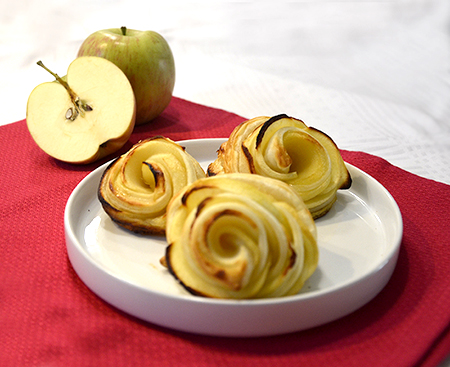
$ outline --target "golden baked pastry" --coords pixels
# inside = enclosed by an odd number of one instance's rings
[[[199,163],[178,144],[165,137],[157,136],[152,138],[141,141],[135,145],[131,149],[108,166],[102,176],[98,191],[98,196],[104,210],[117,224],[131,231],[142,234],[154,234],[161,235],[165,234],[166,218],[166,207],[173,196],[185,186],[206,175]]]
[[[345,189],[351,187],[351,178],[338,149],[332,139],[322,132],[307,126],[300,120],[292,118],[282,114],[271,118],[263,116],[254,118],[244,122],[235,128],[227,141],[223,143],[218,151],[217,159],[208,166],[208,176],[236,172],[257,174],[287,182],[301,196],[312,215],[314,219],[318,218],[326,214],[331,208],[336,199],[336,193],[338,189]]]
[[[172,275],[191,293],[208,297],[238,299],[279,297],[298,293],[306,281],[316,269],[318,261],[318,253],[316,228],[313,218],[301,199],[290,186],[281,181],[253,174],[236,173],[215,176],[201,179],[181,190],[172,200],[167,209],[167,220],[166,235],[168,246],[162,263],[167,265]]]

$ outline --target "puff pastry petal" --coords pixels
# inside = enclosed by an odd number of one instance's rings
[[[208,176],[236,172],[257,174],[287,182],[301,196],[315,219],[325,215],[331,208],[336,199],[336,193],[338,189],[345,189],[351,187],[351,177],[342,158],[339,150],[333,140],[323,132],[305,125],[303,121],[289,117],[283,114],[271,118],[264,116],[254,118],[244,122],[235,128],[226,142],[222,144],[218,152],[217,159],[208,166]]]
[[[279,297],[298,293],[306,281],[316,269],[318,260],[317,236],[315,222],[303,202],[290,186],[281,181],[253,174],[235,173],[214,176],[199,180],[180,191],[172,200],[167,209],[167,227],[166,234],[168,245],[164,259],[170,271],[186,289],[193,294],[216,298],[241,299]]]
[[[184,187],[198,179],[205,177],[205,173],[198,162],[178,144],[168,138],[158,136],[141,141],[135,145],[131,149],[108,166],[102,176],[98,191],[98,196],[103,208],[113,221],[127,229],[140,234],[154,234],[161,235],[165,234],[166,218],[166,209],[169,202],[176,193]]]

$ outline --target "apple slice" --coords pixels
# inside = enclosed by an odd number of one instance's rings
[[[62,161],[75,164],[87,164],[106,156],[120,149],[128,140],[135,126],[136,108],[135,97],[130,83],[124,73],[113,63],[103,58],[91,56],[83,56],[75,59],[69,66],[66,78],[61,78],[45,67],[42,63],[38,63],[55,77],[56,81],[43,83],[34,88],[28,99],[26,119],[29,132],[39,147],[50,156]]]

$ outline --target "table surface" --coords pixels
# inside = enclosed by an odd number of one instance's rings
[[[423,177],[450,184],[450,167],[447,160],[450,152],[450,3],[446,0],[360,1],[277,2],[253,3],[225,2],[158,2],[158,4],[120,0],[79,2],[43,0],[9,3],[0,4],[0,94],[1,105],[0,126],[25,118],[27,97],[37,84],[53,79],[35,63],[40,60],[59,75],[65,75],[67,67],[74,58],[82,41],[90,34],[100,29],[124,26],[135,29],[158,31],[169,43],[174,55],[177,73],[174,96],[229,111],[248,118],[285,113],[329,134],[341,149],[367,152],[384,158],[394,165]]]

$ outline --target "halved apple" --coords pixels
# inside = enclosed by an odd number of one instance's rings
[[[130,83],[124,73],[113,63],[103,58],[90,56],[76,58],[69,66],[66,78],[61,78],[39,63],[56,78],[56,82],[48,82],[38,85],[31,93],[28,100],[26,118],[29,131],[38,146],[45,152],[56,159],[73,164],[87,164],[106,156],[120,149],[128,140],[135,126],[136,108],[135,97]]]

